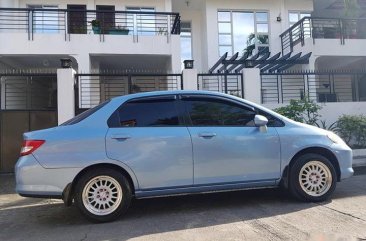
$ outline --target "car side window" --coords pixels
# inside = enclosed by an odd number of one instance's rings
[[[185,103],[186,111],[188,112],[191,122],[193,126],[250,126],[254,126],[254,121],[255,111],[247,107],[228,101],[216,98],[194,97],[188,98],[183,98],[183,103]]]
[[[141,99],[139,100],[130,101],[124,104],[111,116],[108,122],[110,127],[151,127],[174,126],[179,126],[179,117],[175,101],[174,99]]]

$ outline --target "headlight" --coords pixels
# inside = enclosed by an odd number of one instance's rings
[[[344,144],[345,142],[337,135],[332,132],[328,132],[327,136],[333,143],[338,144]]]

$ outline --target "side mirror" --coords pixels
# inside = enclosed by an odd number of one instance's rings
[[[259,127],[266,126],[268,122],[268,120],[265,116],[259,115],[255,115],[254,119],[254,123],[256,127]]]

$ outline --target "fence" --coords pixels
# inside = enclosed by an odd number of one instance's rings
[[[180,17],[178,13],[140,11],[142,12],[130,11],[85,10],[63,9],[47,9],[25,8],[0,8],[0,32],[23,32],[28,34],[28,39],[33,40],[35,34],[43,33],[50,34],[64,34],[65,41],[70,39],[70,34],[87,34],[94,33],[102,36],[101,40],[104,39],[104,35],[131,35],[135,36],[144,35],[162,35],[167,36],[171,34],[180,34]]]
[[[207,74],[197,74],[197,86],[198,90],[204,90],[220,92],[225,93],[244,98],[244,92],[243,75],[240,73],[211,73]]]
[[[104,101],[112,98],[118,96],[141,92],[165,90],[179,90],[183,89],[183,78],[182,74],[102,74],[76,74],[76,94],[77,99],[76,103],[78,103],[77,109],[88,109]]]
[[[345,39],[366,39],[366,19],[364,18],[353,19],[331,18],[324,18],[304,17],[302,19],[280,35],[281,39],[282,49],[282,53],[285,54],[293,51],[294,46],[300,43],[304,46],[306,38],[312,38],[315,43],[315,39],[339,39],[341,44],[345,44]]]
[[[302,99],[306,94],[310,98],[319,102],[343,102],[366,101],[366,72],[340,72],[336,73],[328,72],[310,72],[308,73],[261,73],[261,89],[262,103],[284,103],[288,102],[292,99]]]

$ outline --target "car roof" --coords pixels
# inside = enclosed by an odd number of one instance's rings
[[[146,97],[164,95],[169,95],[188,94],[194,94],[211,95],[227,97],[233,97],[233,96],[226,94],[221,93],[212,91],[192,90],[176,90],[172,91],[158,91],[146,92],[142,92],[134,94],[125,95],[123,96],[115,97],[112,99],[119,100],[123,100],[137,98],[142,97]]]

